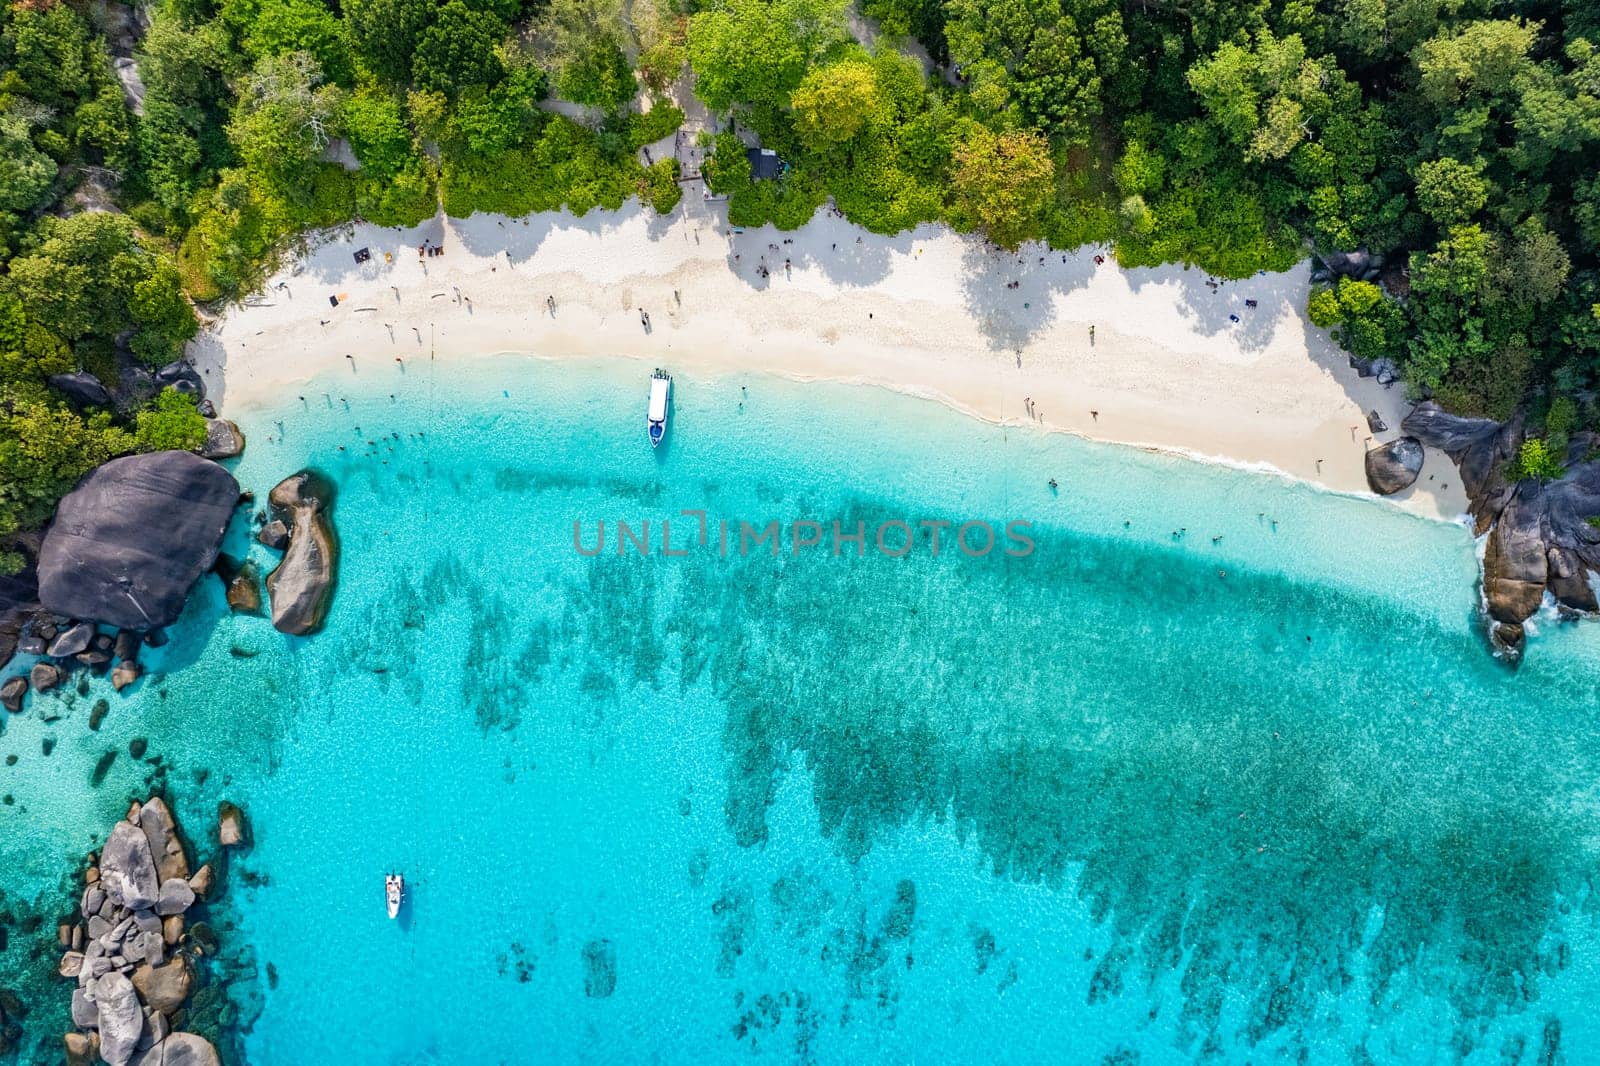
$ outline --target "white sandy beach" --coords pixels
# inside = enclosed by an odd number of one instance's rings
[[[978,417],[1270,468],[1338,490],[1365,493],[1364,449],[1395,437],[1407,404],[1400,384],[1387,389],[1349,369],[1346,355],[1303,315],[1309,280],[1306,268],[1209,287],[1202,271],[1177,267],[1131,270],[1094,262],[1094,248],[1064,255],[1033,248],[1009,255],[935,225],[890,238],[866,233],[825,212],[792,235],[766,229],[730,234],[721,204],[704,202],[692,184],[681,207],[663,219],[632,204],[617,212],[435,220],[412,231],[361,224],[333,234],[271,278],[264,293],[232,309],[190,345],[223,414],[278,401],[295,383],[330,373],[401,373],[394,358],[452,360],[515,351],[544,357],[621,355],[702,378],[746,370],[877,385],[935,399]],[[1465,510],[1464,496],[1448,458],[1432,451],[1418,483],[1392,499],[1421,515],[1451,519]],[[1371,440],[1365,414],[1375,408],[1391,429]],[[444,256],[419,258],[422,241],[444,242]],[[351,253],[365,246],[373,259],[358,267]]]

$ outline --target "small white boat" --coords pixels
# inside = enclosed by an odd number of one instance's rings
[[[397,919],[404,893],[404,880],[402,875],[396,874],[390,874],[385,877],[386,885],[386,899],[388,918]]]
[[[665,437],[671,390],[671,376],[659,368],[653,372],[651,379],[651,388],[647,419],[648,435],[653,448],[659,446]]]

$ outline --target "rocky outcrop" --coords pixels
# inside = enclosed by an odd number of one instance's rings
[[[112,400],[111,393],[95,375],[87,372],[78,371],[53,375],[46,380],[50,386],[80,405],[97,406],[105,406],[110,404]]]
[[[258,542],[270,548],[280,551],[284,550],[289,545],[290,533],[289,528],[283,521],[275,519],[263,525],[257,534],[256,538]]]
[[[21,711],[23,702],[29,687],[28,678],[21,676],[12,676],[0,683],[0,706],[10,713],[17,713]]]
[[[111,970],[92,980],[86,986],[89,997],[97,1006],[97,1027],[100,1037],[100,1054],[109,1066],[125,1066],[131,1059],[144,1030],[144,1014],[134,987],[130,979],[119,971]]]
[[[1427,445],[1442,448],[1457,464],[1477,535],[1488,534],[1484,549],[1483,592],[1490,637],[1497,650],[1514,660],[1522,654],[1525,621],[1537,611],[1547,590],[1569,611],[1595,612],[1597,599],[1589,582],[1589,571],[1600,571],[1600,531],[1587,521],[1600,514],[1600,463],[1586,461],[1595,441],[1588,433],[1572,439],[1563,477],[1545,483],[1532,478],[1509,481],[1504,473],[1526,437],[1520,415],[1502,424],[1488,419],[1453,416],[1427,401],[1405,418],[1403,428]]]
[[[154,1010],[170,1016],[180,1009],[190,993],[193,983],[193,972],[187,959],[180,957],[159,965],[142,964],[133,971],[131,982],[145,1004]]]
[[[61,615],[137,630],[169,625],[176,620],[195,581],[212,565],[238,497],[238,483],[219,465],[187,452],[167,451],[117,458],[96,469],[59,503],[55,519],[44,539],[39,558],[39,596],[44,607]]]
[[[193,1033],[173,1032],[158,1044],[143,1052],[133,1059],[129,1066],[221,1066],[219,1055],[214,1047],[207,1041]]]
[[[53,657],[62,658],[75,655],[88,649],[96,634],[95,626],[90,623],[76,623],[58,634],[48,647],[47,654]]]
[[[237,847],[246,845],[249,840],[249,830],[248,823],[241,809],[231,802],[224,801],[218,804],[218,841],[224,847]]]
[[[1365,453],[1365,471],[1368,482],[1373,491],[1382,495],[1391,495],[1407,488],[1415,482],[1423,466],[1426,452],[1418,438],[1407,436],[1369,450]]]
[[[226,583],[226,599],[230,609],[238,613],[260,614],[262,607],[259,572],[254,562],[246,561],[234,573]]]
[[[174,1031],[173,1026],[194,1012],[188,998],[199,982],[196,968],[207,951],[197,934],[205,923],[195,923],[196,937],[192,944],[184,929],[197,897],[188,877],[187,851],[180,829],[164,799],[153,797],[130,806],[127,819],[117,822],[97,862],[92,855],[80,904],[81,924],[64,924],[58,932],[64,951],[58,972],[75,982],[70,1016],[77,1031],[66,1033],[63,1040],[67,1061],[89,1063],[101,1060],[113,1066],[221,1066],[215,1047],[195,1034]],[[154,894],[144,891],[159,877]],[[129,882],[138,882],[137,894],[128,889]]]
[[[159,797],[153,797],[140,806],[137,817],[137,824],[147,839],[155,864],[162,895],[166,893],[167,884],[174,880],[188,881],[190,869],[176,821],[164,800]]]
[[[273,488],[267,500],[276,518],[283,521],[290,530],[289,544],[279,565],[268,575],[266,583],[271,603],[271,616],[274,627],[290,635],[304,635],[320,630],[331,603],[336,579],[338,545],[329,515],[333,497],[331,485],[317,473],[306,469],[286,479]]]
[[[1319,283],[1328,282],[1338,278],[1349,278],[1355,280],[1376,281],[1381,275],[1387,259],[1383,254],[1369,252],[1364,246],[1351,252],[1330,252],[1313,258],[1312,280]]]
[[[101,884],[111,904],[133,910],[148,909],[155,905],[159,897],[159,881],[149,839],[141,829],[125,820],[117,823],[101,855],[99,865]]]
[[[217,460],[236,457],[244,452],[246,441],[244,434],[234,422],[224,419],[208,418],[206,422],[206,437],[198,453],[206,459]]]

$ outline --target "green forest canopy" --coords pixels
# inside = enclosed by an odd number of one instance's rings
[[[44,383],[61,370],[111,368],[119,351],[154,364],[173,358],[196,327],[188,301],[238,296],[258,281],[277,250],[299,231],[358,219],[403,226],[446,212],[613,209],[635,195],[665,213],[681,196],[675,160],[643,166],[636,150],[676,129],[683,115],[668,104],[640,106],[684,75],[705,104],[752,130],[789,164],[780,180],[751,182],[742,141],[727,132],[712,139],[705,174],[736,224],[799,227],[829,198],[853,222],[880,233],[938,220],[1002,243],[1107,244],[1127,267],[1180,261],[1229,278],[1293,265],[1307,248],[1385,252],[1392,268],[1383,285],[1348,279],[1313,292],[1309,313],[1359,357],[1394,359],[1410,384],[1459,411],[1503,417],[1522,403],[1560,435],[1594,424],[1600,334],[1600,4],[1576,0],[862,0],[883,34],[871,47],[852,38],[843,0],[157,0],[135,54],[146,91],[141,115],[129,110],[91,6],[59,0],[25,0],[0,13],[0,543],[43,518],[60,492],[97,461],[142,445],[135,412],[80,411]],[[71,214],[68,197],[87,183],[107,189],[122,213]],[[538,106],[551,94],[591,110],[582,124]],[[362,167],[349,171],[326,155],[331,138],[346,139]],[[154,424],[173,440],[170,398]]]

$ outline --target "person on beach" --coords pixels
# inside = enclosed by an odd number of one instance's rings
[[[1089,330],[1089,339],[1092,347],[1095,340],[1095,325],[1090,323]]]

